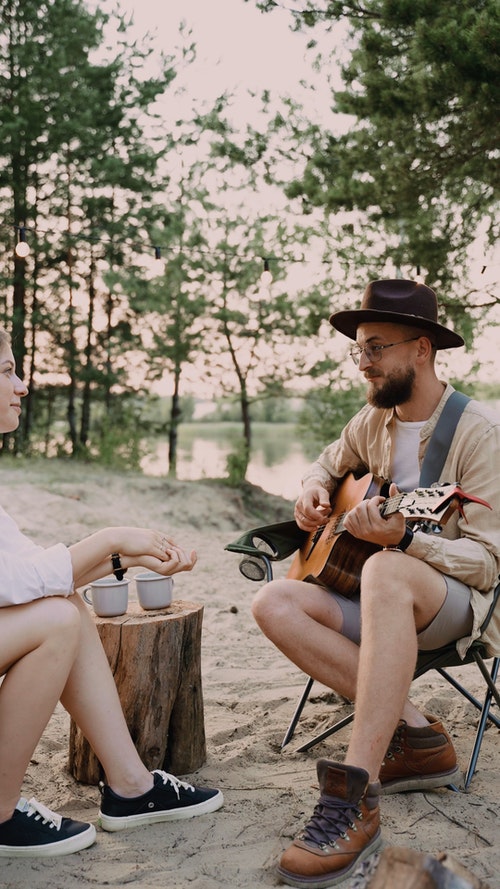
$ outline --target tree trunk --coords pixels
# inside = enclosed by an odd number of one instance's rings
[[[169,430],[169,440],[168,459],[169,463],[168,472],[169,477],[173,478],[177,478],[177,461],[178,439],[178,429],[181,417],[179,388],[180,382],[180,372],[176,369],[174,376],[174,391],[172,395]]]
[[[135,603],[130,603],[127,614],[113,618],[94,618],[113,673],[128,727],[141,759],[149,769],[159,768],[178,774],[187,774],[199,768],[206,759],[206,749],[201,674],[201,638],[203,605],[176,600],[167,609],[145,612]],[[77,781],[96,785],[104,776],[100,763],[79,728],[71,720],[69,752],[69,769]]]
[[[91,245],[90,271],[89,278],[89,302],[85,351],[84,382],[82,397],[82,405],[80,425],[80,445],[85,449],[87,445],[90,431],[91,405],[91,383],[92,361],[92,341],[96,294],[95,279],[95,275],[96,271],[93,247]]]

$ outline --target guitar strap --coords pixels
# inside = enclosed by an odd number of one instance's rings
[[[450,447],[458,422],[466,405],[471,399],[461,392],[455,391],[448,399],[438,420],[425,454],[421,469],[419,484],[422,487],[428,487],[435,483],[440,481],[440,475]]]

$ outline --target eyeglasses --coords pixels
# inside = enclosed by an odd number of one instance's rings
[[[397,342],[385,345],[368,345],[363,347],[356,345],[351,348],[349,353],[354,363],[359,366],[363,352],[370,363],[376,363],[381,360],[383,350],[402,344],[414,341],[420,338],[420,336],[414,336],[414,337]]]

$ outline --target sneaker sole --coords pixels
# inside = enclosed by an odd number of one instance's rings
[[[216,795],[198,804],[181,808],[119,817],[114,817],[99,811],[98,822],[102,829],[106,831],[117,831],[136,826],[187,819],[216,811],[222,806],[224,801],[223,795],[219,790]]]
[[[416,776],[394,780],[394,781],[381,786],[380,795],[387,795],[409,791],[420,791],[442,787],[451,784],[460,779],[460,769],[457,767],[446,773],[441,773],[436,775],[420,776]]]
[[[278,866],[277,872],[282,883],[295,889],[328,889],[340,885],[350,878],[361,862],[371,856],[382,844],[382,837],[379,831],[369,845],[366,846],[355,859],[349,867],[340,872],[334,872],[327,874],[308,877],[289,873]]]
[[[68,855],[82,850],[92,845],[96,839],[96,830],[94,825],[90,825],[85,831],[65,839],[44,844],[25,846],[14,846],[0,845],[0,857],[18,858],[33,857],[43,858],[48,857]]]

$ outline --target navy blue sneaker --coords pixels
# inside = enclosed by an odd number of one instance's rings
[[[99,813],[99,824],[106,831],[116,831],[131,827],[159,822],[185,819],[215,811],[223,805],[223,794],[216,789],[198,788],[178,779],[174,776],[160,770],[153,771],[154,785],[152,789],[143,795],[132,798],[125,798],[118,795],[107,785],[100,783],[101,805]]]
[[[60,856],[79,851],[93,844],[96,837],[95,827],[91,824],[64,817],[55,813],[33,798],[28,801],[21,797],[11,819],[0,824],[0,857],[39,857]]]

